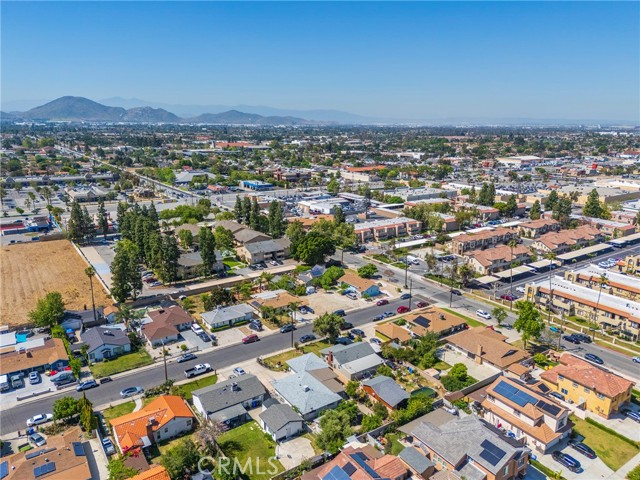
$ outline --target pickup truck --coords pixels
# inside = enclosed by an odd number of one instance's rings
[[[186,378],[190,378],[209,372],[213,370],[209,363],[205,363],[203,364],[199,364],[192,368],[185,370],[184,373]]]

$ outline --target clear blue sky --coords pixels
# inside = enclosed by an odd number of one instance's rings
[[[367,115],[401,118],[496,117],[638,120],[640,108],[640,2],[542,2],[352,3],[82,2],[57,3],[2,2],[2,100],[53,99],[66,94],[98,99],[116,96],[179,104],[242,104],[301,109],[332,108]]]

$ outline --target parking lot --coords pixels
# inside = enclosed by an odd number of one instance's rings
[[[29,381],[28,376],[23,377],[24,387],[3,392],[0,396],[0,400],[2,404],[3,408],[9,408],[19,403],[21,399],[30,398],[39,394],[56,391],[57,389],[49,377],[43,374],[40,374],[40,382],[32,385]],[[68,385],[75,388],[75,384]]]

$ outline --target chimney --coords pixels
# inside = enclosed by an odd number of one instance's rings
[[[239,391],[239,388],[237,383],[235,381],[232,385],[232,391]]]
[[[331,365],[333,364],[333,354],[331,350],[328,354],[327,360],[330,366]]]
[[[32,358],[33,356],[31,351],[27,351],[26,354],[26,355],[28,358]]]
[[[153,426],[154,426],[156,422],[154,417],[150,417],[146,426],[146,436],[148,437],[149,441],[151,444],[155,444],[155,439],[153,430]]]
[[[306,392],[310,391],[310,387],[306,385],[303,385],[303,391]]]
[[[483,352],[482,345],[480,344],[478,344],[476,348],[476,355],[478,356],[482,356]]]

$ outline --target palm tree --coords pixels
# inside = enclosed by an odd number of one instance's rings
[[[85,276],[86,274],[89,278],[90,282],[91,296],[93,313],[94,322],[97,322],[95,304],[94,298],[93,279],[96,273],[94,268],[92,267],[88,267],[84,270]]]
[[[514,239],[513,239],[508,242],[508,246],[510,247],[511,256],[510,267],[510,308],[511,312],[513,309],[513,262],[514,264],[513,250],[518,244],[518,242]]]
[[[603,287],[609,283],[606,273],[602,273],[599,279],[599,292],[594,313],[594,323],[597,327],[598,323],[598,312],[599,304]],[[595,341],[595,335],[596,329],[594,326],[593,331],[593,338]]]
[[[549,260],[549,304],[547,305],[548,309],[548,323],[551,324],[551,317],[552,295],[552,270],[553,262],[557,256],[554,252],[550,251],[544,257]]]
[[[260,286],[261,292],[263,289],[262,284],[268,285],[275,275],[267,271],[263,271],[261,274],[260,279]]]

